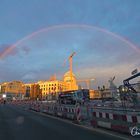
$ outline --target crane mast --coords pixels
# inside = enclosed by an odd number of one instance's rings
[[[70,76],[71,84],[70,85],[72,90],[72,58],[75,54],[75,52],[74,52],[69,56],[70,68]]]
[[[69,60],[69,65],[70,79],[70,88],[72,91],[72,81],[73,83],[72,79],[72,75],[73,71],[72,67],[73,69],[72,64],[72,60],[73,56],[77,53],[73,52],[64,62],[62,66],[64,66],[67,61]]]

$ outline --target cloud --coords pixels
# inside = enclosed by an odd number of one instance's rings
[[[0,58],[5,58],[11,56],[15,56],[21,52],[25,54],[23,55],[27,54],[25,55],[30,54],[28,53],[32,50],[26,45],[20,46],[21,47],[17,46],[15,47],[14,45],[10,44],[1,44],[0,47]]]
[[[132,67],[131,68],[129,64],[121,65],[123,64],[117,64],[111,67],[106,66],[102,67],[94,67],[94,66],[89,68],[89,67],[82,69],[81,68],[76,70],[74,73],[75,73],[77,79],[91,79],[95,78],[94,84],[95,82],[96,86],[95,84],[96,88],[98,85],[104,85],[104,84],[108,85],[108,81],[111,77],[115,76],[116,77],[115,82],[115,83],[118,87],[121,83],[122,85],[123,80],[130,76],[131,75]]]
[[[95,78],[97,79],[98,85],[102,85],[106,82],[108,83],[109,78],[115,75],[116,77],[115,81],[119,84],[122,83],[123,78],[125,78],[129,76],[132,70],[138,66],[138,61],[140,58],[139,53],[135,50],[128,44],[119,39],[109,35],[105,32],[101,32],[94,30],[96,29],[91,30],[78,28],[61,28],[63,29],[52,30],[54,31],[40,33],[39,35],[33,37],[26,40],[17,46],[18,48],[17,55],[13,57],[12,62],[10,58],[3,61],[3,65],[7,65],[9,68],[8,70],[14,69],[12,75],[18,78],[27,82],[32,81],[36,81],[42,79],[47,79],[55,73],[59,79],[62,79],[65,72],[69,70],[69,61],[67,61],[65,67],[61,67],[65,59],[69,58],[70,54],[75,50],[76,54],[73,58],[73,71],[77,76],[78,79]],[[2,50],[6,52],[6,47]]]
[[[22,49],[23,52],[25,52],[25,54],[29,54],[30,50],[31,49],[27,46],[23,46]]]
[[[27,81],[32,81],[36,79],[36,74],[33,72],[29,72],[25,74],[24,74],[22,78],[20,79]]]

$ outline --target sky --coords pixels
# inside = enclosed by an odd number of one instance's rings
[[[58,79],[62,80],[64,73],[69,70],[69,57],[72,52],[77,52],[73,57],[73,71],[77,79],[97,79],[92,82],[92,86],[104,85],[108,85],[108,81],[111,77],[115,77],[114,83],[118,85],[122,83],[123,79],[129,77],[134,69],[140,69],[140,26],[140,0],[19,0],[0,0],[0,78],[0,82],[16,80],[21,80],[24,82],[32,82],[40,80],[47,80],[52,75],[56,74]],[[67,60],[65,64],[63,67],[64,60]]]

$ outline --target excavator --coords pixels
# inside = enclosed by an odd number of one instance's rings
[[[129,81],[133,79],[138,77],[139,75],[140,77],[140,72],[136,74],[131,76],[131,77],[128,78],[124,80],[123,81],[124,86],[136,93],[138,92],[132,87],[134,86],[131,86],[135,84],[130,84]]]
[[[139,100],[139,92],[133,87],[139,83],[130,84],[130,80],[134,79],[140,76],[140,72],[138,73],[137,73],[124,80],[123,81],[123,86],[120,87],[121,90],[120,91],[121,94],[120,94],[123,100],[131,99],[135,106],[138,102]]]

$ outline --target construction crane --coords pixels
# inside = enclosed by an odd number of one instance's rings
[[[56,79],[56,74],[52,75],[51,75],[49,80],[51,81],[55,81]]]
[[[88,90],[89,89],[91,88],[91,81],[95,80],[95,78],[90,78],[92,79],[80,79],[76,81],[79,82],[85,82]]]
[[[70,65],[70,72],[72,76],[72,57],[77,53],[73,52],[69,57]]]
[[[69,59],[70,65],[70,72],[72,72],[72,57],[77,53],[73,52],[64,62],[62,66],[64,66]]]
[[[73,52],[69,57],[69,58],[64,61],[63,66],[64,66],[67,61],[68,59],[69,61],[70,65],[69,72],[70,70],[70,75],[71,81],[70,79],[71,83],[71,90],[72,88],[72,57],[77,53]]]

